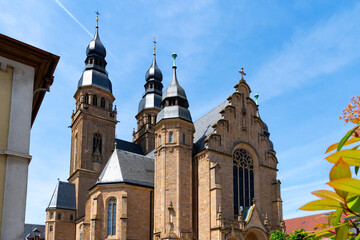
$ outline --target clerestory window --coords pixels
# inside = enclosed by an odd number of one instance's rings
[[[98,96],[94,95],[93,96],[92,104],[96,106],[97,106],[97,97]]]
[[[252,201],[254,197],[254,167],[253,160],[250,154],[244,149],[240,148],[235,150],[233,154],[233,181],[234,203],[234,214],[239,215],[240,213],[239,208],[244,209],[249,207],[252,205]]]
[[[110,198],[108,202],[108,214],[107,231],[107,235],[115,235],[116,233],[116,199],[114,198]]]

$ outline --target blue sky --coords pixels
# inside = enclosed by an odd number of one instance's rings
[[[247,81],[253,91],[251,96],[258,92],[261,117],[268,125],[278,158],[278,177],[282,183],[284,219],[311,214],[297,209],[314,198],[309,192],[324,188],[331,165],[324,160],[324,152],[329,145],[339,140],[351,126],[340,121],[339,117],[352,96],[358,95],[357,88],[360,76],[360,3],[356,1],[262,1],[241,0],[235,1],[200,0],[196,1],[157,1],[135,0],[112,1],[30,0],[3,0],[0,5],[0,32],[60,56],[60,61],[55,73],[55,80],[50,93],[47,93],[31,132],[31,147],[30,152],[33,157],[29,167],[29,175],[26,218],[26,222],[44,224],[45,212],[58,178],[66,180],[69,174],[70,140],[70,117],[75,105],[74,94],[84,66],[85,50],[95,30],[95,10],[100,12],[99,30],[101,39],[107,49],[107,68],[113,87],[118,113],[117,137],[131,141],[137,107],[143,92],[144,76],[152,60],[152,40],[155,35],[158,43],[157,62],[163,73],[163,83],[165,87],[171,82],[171,53],[177,52],[178,78],[187,94],[193,119],[197,119],[223,101],[234,91],[233,86],[240,80],[239,69],[244,66]]]

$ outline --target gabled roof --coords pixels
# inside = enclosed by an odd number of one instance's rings
[[[55,189],[49,204],[48,208],[62,209],[75,210],[76,210],[75,186],[75,184],[66,182],[59,181]]]
[[[103,170],[96,184],[96,185],[103,184],[126,183],[139,185],[149,187],[154,187],[154,160],[155,159],[127,151],[116,149],[111,156]]]
[[[330,213],[329,212],[327,213],[323,213],[307,216],[290,219],[285,220],[286,231],[288,234],[292,232],[297,229],[303,229],[306,231],[321,230],[315,225],[320,224],[327,224],[328,222],[328,216],[325,215]]]
[[[205,149],[205,144],[204,142],[205,138],[214,132],[212,125],[222,118],[220,111],[230,103],[226,100],[220,104],[212,110],[203,116],[194,123],[195,128],[194,139],[194,153],[197,153]]]
[[[116,146],[117,149],[142,155],[144,155],[143,151],[140,145],[134,143],[119,139],[115,139],[117,145]]]

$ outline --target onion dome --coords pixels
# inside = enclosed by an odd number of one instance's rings
[[[90,42],[86,50],[86,54],[89,55],[93,54],[102,56],[104,59],[106,56],[106,50],[100,39],[98,31],[98,24],[97,24],[95,33],[94,37]]]
[[[157,65],[156,60],[156,55],[154,51],[153,57],[154,55],[152,64],[148,70],[145,75],[145,80],[147,81],[152,80],[156,80],[160,82],[162,81],[163,76],[161,71]]]
[[[161,82],[162,80],[162,74],[156,62],[156,55],[155,51],[156,47],[154,44],[154,49],[153,60],[152,64],[148,70],[145,75],[145,78],[146,82],[144,86],[145,90],[145,92],[142,98],[139,103],[138,109],[138,113],[142,111],[144,109],[148,109],[155,108],[161,110],[162,92],[163,86]]]
[[[106,54],[106,50],[100,39],[98,31],[98,25],[97,23],[94,38],[90,42],[87,48],[86,52],[87,56],[85,61],[86,67],[78,83],[78,88],[85,86],[94,86],[105,90],[112,93],[112,84],[109,78],[108,79],[108,74],[105,68],[107,64],[105,58]],[[98,22],[98,17],[97,20]]]
[[[175,62],[177,56],[175,53],[172,55],[174,60],[172,80],[168,88],[164,91],[161,104],[162,110],[158,113],[157,118],[157,123],[164,119],[180,118],[187,121],[192,122],[190,111],[188,109],[189,105],[184,89],[180,85],[177,78],[176,71],[177,68]]]

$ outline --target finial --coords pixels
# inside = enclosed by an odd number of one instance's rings
[[[117,148],[117,142],[115,140],[114,147],[115,151]]]
[[[97,17],[96,18],[97,23],[96,27],[98,27],[99,16],[100,14],[97,10],[95,13]]]
[[[254,97],[256,100],[256,102],[255,100],[257,107],[259,105],[258,102],[259,94],[255,94]]]
[[[156,37],[153,37],[153,41],[154,47],[153,45],[154,52],[154,56],[156,54],[155,49],[156,51],[156,46],[157,42],[156,41]]]
[[[241,80],[244,80],[244,76],[246,76],[246,73],[244,72],[244,68],[241,68],[241,70],[239,70],[239,73],[242,75]]]
[[[176,67],[176,62],[177,54],[175,53],[172,54],[173,60],[173,67]]]
[[[60,182],[60,178],[57,178],[58,182]]]
[[[253,205],[257,204],[256,203],[256,199],[254,197],[252,200]]]

